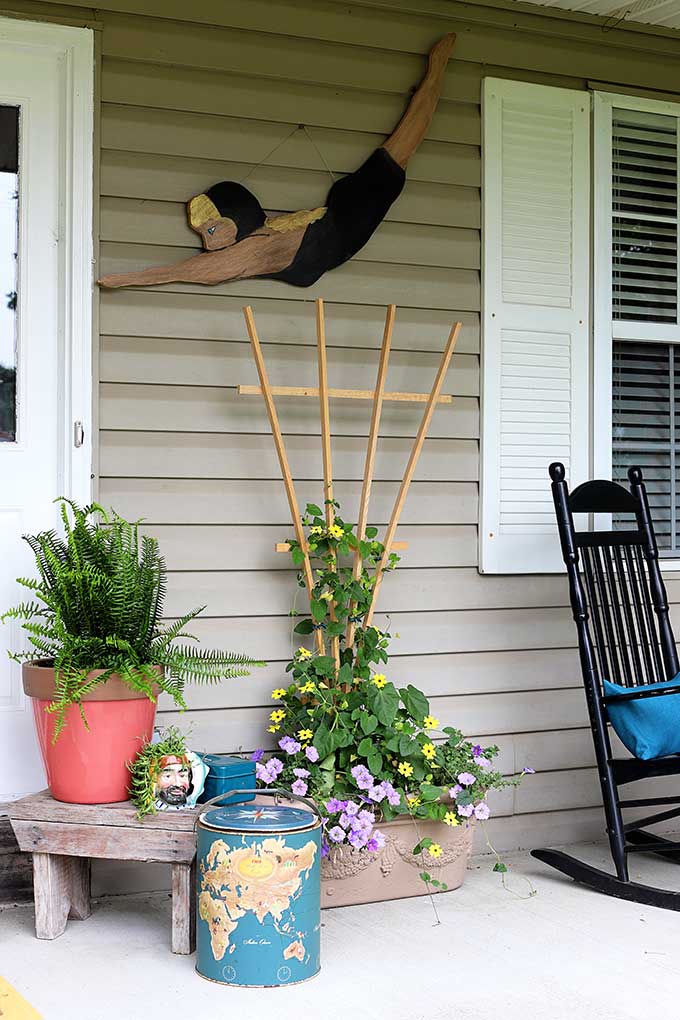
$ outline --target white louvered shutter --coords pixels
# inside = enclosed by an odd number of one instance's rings
[[[547,469],[551,461],[563,461],[571,484],[582,482],[588,474],[588,371],[590,230],[589,97],[582,92],[487,78],[484,82],[482,420],[480,538],[480,570],[491,573],[549,572],[563,570]]]

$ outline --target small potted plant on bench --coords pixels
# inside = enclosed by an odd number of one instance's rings
[[[60,500],[64,537],[51,530],[24,537],[34,553],[38,577],[17,579],[31,594],[31,599],[6,612],[2,618],[20,619],[30,647],[10,655],[22,664],[24,692],[32,698],[36,727],[51,792],[59,800],[78,803],[109,803],[128,799],[128,766],[152,735],[157,699],[161,691],[169,695],[180,709],[185,709],[184,688],[186,681],[211,682],[249,674],[249,667],[263,664],[245,655],[199,648],[179,641],[196,640],[184,629],[205,607],[197,608],[163,626],[161,621],[166,590],[166,567],[155,538],[139,534],[139,522],[132,523],[94,503],[84,509],[66,500]]]

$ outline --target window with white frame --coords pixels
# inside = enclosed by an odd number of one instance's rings
[[[661,557],[680,558],[680,328],[678,274],[678,158],[680,105],[601,93],[595,96],[595,221],[596,273],[594,358],[597,366],[593,411],[602,428],[595,434],[595,458],[604,473],[624,483],[628,467],[637,463],[645,474]],[[633,522],[614,518],[613,527],[631,527]],[[603,394],[609,378],[611,401]]]
[[[625,482],[628,468],[636,463],[644,470],[661,555],[680,562],[680,324],[678,274],[679,140],[680,104],[599,91],[584,92],[489,77],[483,87],[483,175],[482,400],[479,537],[479,570],[489,573],[544,573],[564,570],[547,472],[551,461],[563,461],[571,488],[591,477],[610,478]],[[613,520],[613,528],[631,526],[627,520]]]

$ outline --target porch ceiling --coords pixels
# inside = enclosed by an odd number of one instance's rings
[[[524,0],[522,1],[549,8],[556,8],[608,18],[615,22],[622,20],[671,29],[680,30],[680,0],[630,0],[626,4],[619,0]]]

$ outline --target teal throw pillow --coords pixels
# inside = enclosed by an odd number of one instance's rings
[[[680,693],[669,695],[622,701],[618,704],[614,701],[608,703],[607,710],[609,719],[615,731],[628,750],[639,759],[648,760],[680,753]],[[604,696],[614,698],[632,689],[603,680]],[[672,680],[646,685],[647,690],[680,687],[680,672]]]

